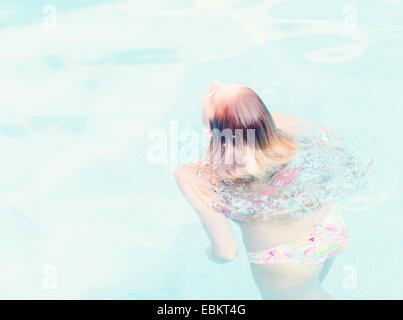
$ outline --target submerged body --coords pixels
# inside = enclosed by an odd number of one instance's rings
[[[336,254],[342,250],[348,241],[347,228],[336,204],[337,196],[355,192],[367,168],[361,168],[348,153],[344,154],[338,139],[331,135],[325,128],[317,127],[324,134],[317,140],[312,140],[310,136],[303,136],[298,144],[296,137],[308,122],[295,116],[269,112],[259,97],[249,88],[239,85],[222,85],[214,81],[203,99],[202,117],[210,144],[207,159],[220,161],[204,166],[202,161],[176,169],[176,178],[181,191],[197,213],[212,243],[208,254],[210,259],[219,263],[230,261],[236,257],[238,249],[228,218],[232,219],[240,228],[250,264],[251,272],[263,299],[332,299],[330,295],[323,291],[320,284],[328,272]],[[237,141],[238,136],[232,133],[239,128],[255,130],[254,154],[250,157],[251,146],[245,134],[243,142]],[[240,164],[226,161],[237,157],[245,161]],[[349,171],[335,170],[338,166],[351,167]],[[326,150],[316,156],[313,150]],[[230,128],[230,135],[221,135]],[[329,138],[334,140],[329,147]],[[341,191],[336,185],[343,186]]]
[[[233,219],[242,232],[243,243],[249,258],[251,272],[263,299],[331,299],[332,297],[321,289],[321,282],[328,272],[336,253],[340,252],[347,242],[348,237],[346,228],[336,205],[325,205],[314,213],[295,219],[288,219],[272,222],[248,223]],[[176,175],[179,186],[187,199],[199,215],[200,219],[212,242],[212,250],[209,257],[214,261],[220,263],[227,262],[235,259],[238,253],[238,248],[227,216],[222,213],[207,207],[205,204],[189,186],[193,185],[194,168],[188,166],[177,170]],[[324,226],[328,226],[339,235],[336,239],[323,241],[323,237],[319,237],[318,231]],[[295,251],[290,250],[290,243],[299,246],[300,255],[296,255]],[[331,225],[326,225],[330,219]],[[272,252],[276,253],[271,258]]]
[[[321,287],[321,282],[329,271],[335,254],[341,250],[347,242],[347,231],[341,216],[341,212],[335,204],[324,204],[313,213],[303,216],[297,219],[285,219],[278,221],[251,223],[237,219],[232,219],[241,230],[245,249],[249,258],[251,272],[263,299],[333,299]],[[199,197],[194,195],[203,192],[210,198],[211,194],[208,190],[202,190],[205,186],[191,181],[194,177],[195,165],[188,165],[177,170],[177,179],[186,197],[186,189],[190,186],[197,186],[198,190],[191,191],[187,196],[188,200],[197,211],[207,231],[212,239],[214,248],[212,260],[230,261],[235,258],[238,250],[227,219],[232,217],[229,212],[215,211],[205,207]],[[339,238],[332,242],[323,243],[322,239],[317,238],[311,241],[312,237],[318,230],[318,226],[323,226],[328,219],[334,217],[338,217],[333,225],[342,234],[343,240]],[[285,131],[289,122],[296,123],[297,118],[274,113],[273,117],[278,125]],[[308,240],[302,248],[305,259],[296,256],[287,246],[290,242],[299,246],[304,240]],[[333,255],[328,253],[333,250],[328,246],[338,246]],[[219,234],[219,240],[214,238],[214,233]],[[274,252],[275,256],[269,256]],[[293,133],[290,128],[289,133]],[[217,231],[212,230],[214,227]]]

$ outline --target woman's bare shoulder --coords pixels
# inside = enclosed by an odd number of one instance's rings
[[[303,125],[307,123],[308,123],[308,121],[304,119],[293,114],[288,114],[276,112],[271,112],[272,117],[276,127],[291,135],[298,133],[300,129],[299,125]]]
[[[217,179],[207,168],[205,168],[198,163],[191,163],[183,166],[179,167],[175,170],[175,176],[178,183],[181,187],[182,191],[188,190],[188,191],[192,190],[192,192],[197,194],[205,199],[216,199],[218,195],[212,192],[210,183]]]
[[[196,174],[197,170],[200,167],[195,163],[190,163],[185,165],[177,167],[175,170],[175,176],[177,180],[180,179],[187,179],[195,174]]]
[[[298,123],[305,123],[308,121],[304,119],[293,114],[289,114],[277,112],[271,112],[271,114],[276,125],[280,126],[287,126],[291,124]]]
[[[177,167],[175,170],[175,177],[178,183],[182,188],[183,189],[192,189],[196,188],[199,189],[203,186],[202,179],[198,179],[198,178],[200,167],[197,163],[190,163],[185,165]]]

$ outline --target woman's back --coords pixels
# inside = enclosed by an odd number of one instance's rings
[[[296,237],[304,235],[314,231],[314,225],[320,223],[333,206],[329,204],[316,209],[315,214],[306,215],[298,219],[287,219],[273,222],[254,224],[238,222],[237,224],[241,229],[245,246],[248,251],[258,251],[273,247],[292,240]],[[303,124],[304,120],[291,115],[287,116],[277,113],[271,112],[273,119],[277,127],[291,136],[296,133],[296,128],[293,124]]]
[[[329,213],[331,206],[330,205],[318,209],[316,213],[304,216],[298,219],[290,219],[290,220],[261,223],[252,223],[236,222],[240,228],[242,233],[245,246],[248,251],[258,251],[274,247],[293,240],[297,237],[305,235],[315,231],[314,226],[321,223]]]

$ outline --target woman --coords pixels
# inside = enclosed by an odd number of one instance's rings
[[[230,261],[236,257],[238,250],[231,227],[226,217],[232,218],[241,229],[244,243],[249,256],[251,271],[263,299],[329,299],[333,298],[322,289],[320,283],[328,272],[334,256],[342,250],[347,241],[347,230],[336,206],[322,199],[316,197],[316,192],[312,190],[312,199],[304,198],[299,208],[289,208],[289,211],[301,212],[297,215],[289,215],[284,207],[278,208],[271,206],[269,214],[265,205],[271,201],[282,202],[286,196],[288,202],[284,203],[296,204],[288,199],[297,199],[301,191],[291,189],[300,169],[292,170],[287,167],[298,152],[298,141],[294,138],[299,132],[298,126],[302,126],[307,122],[293,116],[284,116],[274,112],[270,114],[263,102],[253,90],[245,86],[237,84],[223,85],[214,80],[203,99],[202,110],[202,118],[210,144],[203,158],[197,164],[189,164],[176,170],[176,178],[181,191],[197,213],[212,243],[206,250],[211,259],[219,263]],[[286,190],[288,184],[291,188],[288,194],[280,190]],[[317,187],[318,183],[314,181],[310,185]],[[307,210],[315,214],[304,214]]]

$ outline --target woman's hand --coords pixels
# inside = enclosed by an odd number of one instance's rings
[[[205,247],[205,251],[207,255],[208,258],[212,261],[218,264],[221,264],[227,262],[224,260],[222,260],[217,257],[216,256],[213,251],[213,248],[211,244],[210,244]]]
[[[205,247],[205,251],[209,259],[214,262],[218,264],[222,264],[230,261],[234,259],[224,259],[218,256],[217,255],[214,251],[214,247],[210,244]]]

